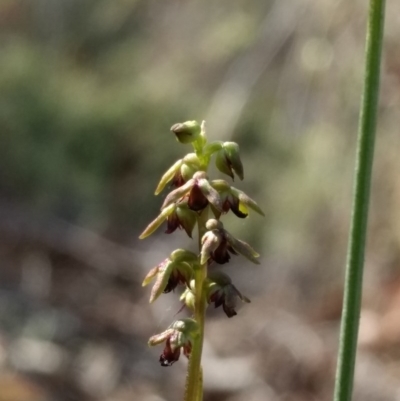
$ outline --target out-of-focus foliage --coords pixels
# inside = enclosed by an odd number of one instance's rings
[[[247,180],[233,184],[253,196],[266,212],[266,218],[239,221],[226,216],[226,226],[253,244],[262,256],[262,265],[255,278],[238,263],[231,269],[244,292],[253,300],[240,322],[233,328],[216,319],[209,324],[208,354],[204,355],[207,400],[329,400],[333,373],[350,205],[353,162],[361,85],[366,2],[314,1],[245,1],[59,0],[4,0],[0,2],[0,242],[0,401],[146,399],[160,392],[166,400],[179,400],[184,371],[178,365],[168,372],[155,370],[157,356],[144,348],[148,337],[168,322],[164,313],[180,309],[169,304],[154,312],[147,308],[148,293],[138,287],[146,267],[159,263],[174,248],[173,240],[160,234],[149,249],[135,238],[156,214],[162,201],[152,195],[161,174],[188,149],[176,142],[168,127],[179,121],[206,119],[209,137],[239,142]],[[388,3],[381,99],[368,248],[360,359],[356,396],[358,400],[393,400],[399,387],[399,343],[400,184],[400,135],[400,44],[399,3]],[[107,241],[104,237],[133,246],[133,251]]]

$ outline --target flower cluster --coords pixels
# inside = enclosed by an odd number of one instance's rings
[[[205,305],[214,304],[215,308],[221,306],[226,315],[230,318],[237,314],[235,309],[238,299],[246,303],[251,302],[233,284],[231,278],[226,274],[214,269],[213,264],[226,264],[233,255],[242,255],[253,263],[258,264],[259,254],[249,245],[227,231],[220,220],[222,216],[230,211],[240,218],[246,218],[251,210],[263,216],[263,212],[256,202],[240,190],[221,179],[210,180],[207,173],[210,162],[214,158],[217,169],[232,179],[236,177],[243,181],[244,176],[243,167],[239,153],[239,146],[233,142],[207,142],[204,123],[200,125],[195,120],[173,125],[171,129],[180,143],[193,145],[193,151],[173,164],[162,177],[155,192],[158,196],[169,184],[171,191],[166,195],[159,214],[146,228],[140,236],[141,240],[152,234],[165,223],[165,232],[169,234],[182,228],[191,239],[196,225],[199,233],[199,248],[198,253],[182,249],[176,250],[147,274],[143,282],[144,287],[154,280],[154,284],[150,296],[150,302],[155,301],[161,294],[173,291],[179,286],[185,287],[180,299],[193,313],[193,318],[177,320],[165,331],[150,338],[149,345],[155,345],[165,341],[165,348],[160,357],[161,366],[169,366],[178,360],[182,349],[185,356],[190,357],[193,348],[203,341],[203,316],[205,312]]]

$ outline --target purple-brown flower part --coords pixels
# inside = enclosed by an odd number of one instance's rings
[[[169,257],[152,269],[150,271],[146,276],[141,286],[146,286],[156,277],[155,283],[152,289],[150,299],[150,303],[154,302],[162,293],[167,293],[174,290],[179,284],[189,284],[190,281],[193,275],[193,268],[196,263],[197,265],[197,255],[189,251],[183,249],[179,249],[171,253],[170,257]]]
[[[175,210],[167,217],[167,228],[165,232],[169,234],[173,232],[178,228],[181,229],[183,228],[189,237],[192,238],[192,232],[195,225],[197,221],[197,214],[193,210],[189,209],[188,204],[183,202],[176,206]]]
[[[230,259],[230,255],[228,251],[232,252],[233,254],[237,254],[227,241],[225,231],[221,222],[213,219],[209,219],[206,225],[208,230],[202,238],[201,259],[201,265],[207,261],[212,260],[220,264],[228,263]]]
[[[250,260],[254,263],[259,264],[258,258],[259,254],[251,247],[246,243],[233,237],[230,233],[223,228],[223,224],[219,221],[214,219],[209,219],[206,224],[207,231],[202,238],[202,244],[200,256],[200,263],[203,264],[207,262],[211,259],[220,264],[223,264],[228,262],[230,258],[230,253],[235,254],[233,255],[241,254]]]
[[[243,192],[235,188],[230,186],[225,180],[213,180],[211,183],[212,187],[218,192],[221,198],[222,205],[222,209],[220,212],[212,207],[213,212],[216,218],[219,219],[222,213],[227,213],[230,209],[238,218],[244,218],[248,216],[248,210],[249,208],[264,216],[264,214],[261,209],[254,200],[249,197]]]
[[[195,153],[188,153],[184,158],[177,161],[165,172],[160,181],[156,189],[155,194],[157,195],[164,189],[168,182],[172,181],[172,187],[177,188],[181,186],[190,179],[191,179],[196,172],[200,169],[200,161]]]
[[[192,319],[181,319],[173,323],[170,328],[161,333],[151,337],[148,343],[151,346],[159,344],[165,341],[165,347],[159,359],[161,366],[170,366],[174,363],[179,360],[181,349],[185,356],[189,357],[191,352],[193,341],[198,335],[198,325],[196,321]]]
[[[179,360],[180,354],[180,348],[176,348],[173,350],[171,346],[171,342],[169,337],[166,341],[166,345],[164,349],[162,354],[160,356],[159,361],[162,367],[163,366],[172,366],[173,363]]]
[[[236,251],[228,244],[226,240],[223,240],[219,246],[214,250],[216,251],[211,252],[211,258],[216,262],[220,264],[224,264],[229,262],[230,258],[230,253],[237,255]]]
[[[237,297],[243,302],[249,303],[250,301],[248,298],[241,294],[239,290],[233,285],[231,280],[229,276],[222,272],[214,272],[209,274],[208,279],[207,295],[208,303],[214,303],[215,309],[222,305],[222,307],[226,315],[230,318],[238,314],[235,309],[237,304]]]
[[[180,284],[186,284],[188,283],[187,278],[187,276],[182,273],[179,269],[173,269],[171,273],[168,280],[167,284],[164,288],[163,293],[168,293],[174,290]]]
[[[197,211],[202,211],[209,203],[217,210],[222,211],[222,204],[221,199],[217,191],[213,188],[208,180],[205,171],[198,171],[193,176],[193,177],[184,184],[167,195],[161,209],[166,208],[172,204],[187,198],[188,207],[192,210]]]
[[[192,188],[190,192],[189,191],[188,204],[189,208],[195,211],[200,211],[204,209],[208,204],[208,201],[201,190],[197,184],[198,183],[195,183]]]
[[[239,199],[230,194],[224,200],[222,209],[223,213],[227,213],[230,209],[238,218],[243,218],[247,217],[247,214],[242,212],[239,207]]]
[[[181,186],[186,182],[183,177],[180,170],[178,170],[175,174],[172,179],[172,186],[173,188],[177,188]]]

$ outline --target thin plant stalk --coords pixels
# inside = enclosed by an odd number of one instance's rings
[[[384,23],[385,0],[370,0],[366,43],[365,72],[363,92],[361,105],[357,146],[354,188],[351,226],[347,257],[344,294],[339,349],[334,394],[334,401],[350,401],[352,396],[361,302],[363,271],[366,237],[374,149],[379,91],[380,69]]]
[[[201,365],[201,359],[204,337],[204,325],[206,305],[206,297],[204,291],[204,281],[207,276],[207,263],[203,264],[195,272],[195,312],[194,310],[195,319],[199,326],[199,335],[193,345],[189,362],[188,371],[186,381],[185,401],[202,401],[203,397],[203,377]],[[208,217],[208,207],[199,216],[197,221],[198,223],[199,251],[201,248],[201,239],[206,230],[206,224]]]

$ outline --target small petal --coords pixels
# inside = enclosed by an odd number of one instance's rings
[[[241,294],[241,293],[232,283],[232,288],[236,293],[238,297],[239,297],[242,302],[247,303],[251,303],[250,299],[245,296],[246,295]]]
[[[207,199],[197,184],[195,184],[191,190],[189,196],[188,201],[187,203],[190,209],[194,211],[200,211],[204,209],[208,204],[208,200]]]
[[[184,196],[189,193],[195,182],[194,179],[188,180],[185,184],[178,188],[170,192],[166,197],[161,208],[162,210],[171,204],[176,202]]]
[[[184,162],[181,167],[181,174],[184,180],[187,181],[193,177],[195,173],[199,171],[201,165],[200,161],[195,153],[188,153],[183,159]]]
[[[165,187],[167,183],[173,179],[175,175],[179,170],[183,162],[183,160],[181,159],[174,163],[166,172],[162,177],[155,191],[155,195],[158,195]]]
[[[240,254],[241,254],[251,261],[256,264],[260,264],[260,263],[257,258],[260,256],[251,246],[243,241],[240,240],[235,238],[230,234],[227,232],[225,232],[227,240],[229,244],[234,250]]]
[[[178,263],[183,262],[191,263],[196,262],[197,262],[197,255],[194,253],[190,251],[183,249],[178,249],[174,251],[173,251],[170,256],[170,260],[171,260]]]
[[[150,303],[154,302],[162,293],[167,293],[175,289],[180,284],[184,284],[188,285],[193,275],[193,266],[198,264],[198,256],[192,252],[182,249],[178,249],[171,253],[170,257],[166,259],[150,271],[145,278],[142,285],[148,285],[156,276],[156,280],[151,291],[150,299]]]
[[[178,188],[182,186],[187,180],[184,179],[181,173],[181,171],[180,169],[174,176],[172,180],[172,187],[174,188]],[[182,165],[181,170],[182,169],[182,167],[185,165]]]
[[[239,146],[237,143],[233,142],[225,142],[224,144],[224,148],[227,160],[228,160],[231,167],[241,180],[243,180],[244,176],[243,167],[240,157],[239,152]]]
[[[242,208],[242,210],[241,211],[240,203],[238,198],[232,195],[229,195],[226,201],[228,204],[230,208],[235,215],[240,218],[246,218],[248,215],[248,213],[245,213]]]
[[[218,170],[224,174],[228,175],[229,176],[233,179],[234,179],[234,175],[231,167],[229,162],[226,157],[225,150],[223,149],[219,151],[218,151],[216,155],[215,163]]]
[[[222,203],[221,198],[219,194],[211,185],[207,179],[199,179],[198,181],[198,185],[203,195],[207,198],[208,202],[214,206],[217,210],[222,211]]]
[[[172,328],[169,328],[163,332],[159,334],[157,334],[151,337],[150,338],[148,342],[149,347],[150,346],[154,346],[159,344],[163,342],[172,335],[175,329],[171,327]]]
[[[195,295],[191,289],[187,288],[186,289],[182,294],[181,293],[180,299],[190,310],[194,311],[195,309]]]
[[[216,308],[222,305],[224,311],[228,317],[232,317],[237,314],[235,310],[237,299],[238,298],[244,302],[250,302],[247,297],[241,294],[238,290],[232,283],[232,281],[228,275],[220,271],[209,272],[205,286],[206,284],[206,294],[208,303],[214,303],[215,307]]]
[[[167,218],[170,214],[174,212],[176,206],[172,204],[162,210],[159,216],[149,224],[139,237],[139,239],[143,239],[149,236],[157,230]]]
[[[194,174],[198,171],[198,168],[194,167],[192,165],[184,163],[181,167],[180,170],[180,174],[183,181],[185,182],[192,178]]]
[[[165,259],[162,263],[151,269],[144,279],[142,283],[142,285],[143,287],[148,285],[158,273],[160,269],[160,265],[161,267],[163,264],[168,262],[168,259]]]
[[[174,232],[177,228],[180,228],[180,223],[179,218],[177,214],[177,212],[173,213],[167,218],[167,228],[165,232],[165,233],[170,234]]]
[[[216,262],[220,264],[224,264],[229,262],[230,258],[230,256],[228,250],[229,249],[228,245],[226,241],[222,241],[220,245],[211,253],[212,259]]]
[[[239,190],[231,186],[231,190],[232,194],[238,198],[241,204],[246,206],[263,216],[265,216],[264,212],[261,209],[255,201],[242,191]]]
[[[176,210],[176,212],[180,225],[182,226],[189,237],[192,238],[192,233],[197,221],[197,214],[193,211],[187,207],[182,207],[178,206]]]
[[[202,265],[206,263],[211,257],[212,253],[216,250],[221,243],[222,241],[222,237],[220,233],[216,230],[214,231],[210,231],[206,232],[202,238],[202,244],[200,258],[200,262]]]
[[[168,284],[171,274],[173,267],[173,262],[169,261],[161,268],[160,267],[155,283],[152,288],[149,302],[152,303],[163,293]]]
[[[203,152],[205,154],[209,156],[210,156],[214,153],[217,152],[222,149],[223,145],[223,142],[219,141],[215,141],[213,142],[208,144],[204,147]]]
[[[167,366],[172,366],[175,362],[179,360],[180,354],[180,347],[178,347],[173,350],[170,343],[170,339],[167,339],[165,348],[164,348],[163,352],[160,356],[159,361],[161,365],[162,366],[166,367]]]

